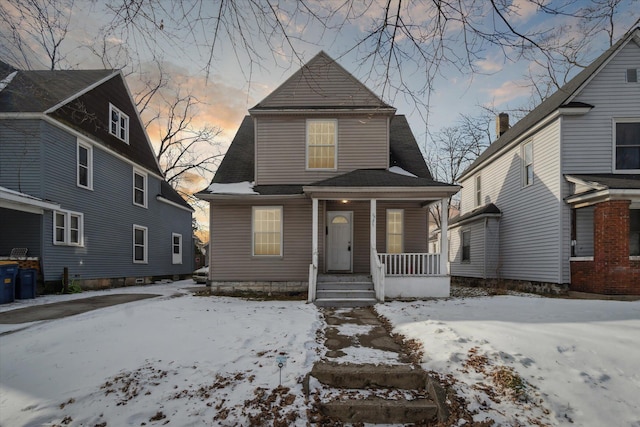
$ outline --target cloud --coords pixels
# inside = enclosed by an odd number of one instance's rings
[[[507,103],[517,98],[529,95],[530,89],[524,85],[521,84],[516,81],[508,81],[503,83],[500,87],[483,89],[481,91],[486,93],[492,98],[491,105],[498,106]]]

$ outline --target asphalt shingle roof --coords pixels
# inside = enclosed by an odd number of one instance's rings
[[[574,102],[566,103],[572,96],[621,46],[633,37],[634,33],[640,31],[640,26],[630,31],[589,65],[552,95],[544,101],[522,119],[516,123],[494,142],[461,174],[460,178],[465,176],[486,160],[520,136],[523,133],[559,108],[564,106],[568,107],[585,106],[590,106],[586,104]]]
[[[492,214],[498,215],[502,214],[500,210],[495,204],[491,203],[486,205],[479,207],[468,213],[463,215],[452,218],[449,222],[450,226],[461,222],[467,220],[483,215]]]
[[[640,175],[631,175],[609,174],[570,174],[570,176],[583,180],[583,181],[594,182],[607,187],[609,189],[640,189]]]
[[[417,176],[418,178],[401,175],[383,170],[365,170],[355,171],[324,181],[324,185],[344,186],[340,183],[350,186],[420,186],[447,185],[432,180],[432,176],[426,164],[407,121],[404,115],[396,115],[391,119],[390,134],[390,165],[399,167]],[[251,182],[255,181],[254,173],[255,165],[254,152],[255,148],[254,129],[253,119],[249,116],[245,116],[227,152],[213,178],[212,183],[228,184],[247,181]],[[261,194],[293,194],[302,193],[302,186],[296,182],[289,185],[265,186],[257,186],[253,189]],[[201,192],[207,194],[206,189]]]

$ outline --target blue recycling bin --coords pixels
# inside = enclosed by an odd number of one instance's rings
[[[36,293],[37,271],[36,269],[26,268],[27,269],[20,268],[16,279],[15,290],[15,299],[32,299],[36,297]]]
[[[15,281],[19,269],[17,263],[6,261],[0,261],[0,304],[10,303],[14,301],[15,295]]]

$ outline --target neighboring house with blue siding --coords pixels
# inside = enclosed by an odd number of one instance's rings
[[[498,279],[514,283],[525,282],[548,289],[558,285],[572,290],[613,294],[640,294],[640,27],[628,33],[584,70],[512,127],[498,120],[499,137],[461,176],[461,215],[449,222],[451,274],[466,282]]]
[[[27,256],[36,260],[45,284],[52,289],[59,288],[66,267],[70,278],[86,288],[99,288],[152,282],[156,278],[186,276],[193,271],[192,208],[164,179],[151,145],[121,72],[112,70],[22,71],[0,62],[0,256],[7,256],[13,248],[28,248]]]

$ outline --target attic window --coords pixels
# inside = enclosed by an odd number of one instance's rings
[[[637,83],[638,81],[638,70],[636,69],[627,69],[626,72],[626,81],[629,83]]]
[[[116,137],[124,142],[129,143],[129,117],[117,108],[110,103],[110,110],[109,114],[110,118],[109,123],[109,132]]]

